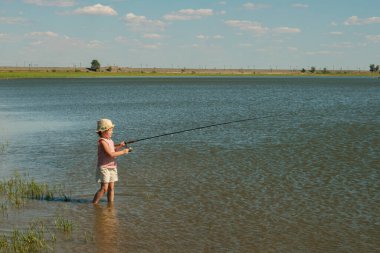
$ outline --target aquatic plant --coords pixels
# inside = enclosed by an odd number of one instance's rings
[[[8,205],[4,202],[3,201],[0,205],[0,210],[3,216],[7,216]]]
[[[46,201],[56,200],[71,201],[71,195],[65,193],[62,187],[55,187],[52,189],[47,184],[39,183],[32,179],[26,176],[21,176],[17,172],[15,176],[7,180],[0,181],[0,211],[3,216],[7,216],[9,208],[22,208],[27,200],[48,200]],[[47,229],[43,221],[37,221],[32,221],[27,229],[22,229],[14,228],[14,230],[5,234],[0,234],[0,252],[50,252],[54,252],[54,244],[56,243],[57,239],[56,235]],[[68,219],[64,218],[63,216],[59,216],[55,220],[51,221],[55,226],[55,230],[69,235],[74,229],[74,223]],[[86,242],[91,240],[91,235],[85,234],[85,240]]]
[[[27,199],[44,200],[50,201],[51,200],[55,200],[55,195],[60,196],[66,202],[71,201],[71,197],[70,194],[66,194],[61,187],[55,187],[52,189],[46,184],[41,183],[37,183],[34,179],[25,178],[21,177],[17,172],[15,176],[5,181],[0,182],[0,194],[6,197],[6,198],[11,205],[15,207],[20,207],[24,205]]]
[[[14,229],[10,236],[0,235],[0,252],[15,252],[26,253],[54,251],[51,243],[55,241],[50,241],[46,239],[46,232],[44,224],[42,223],[32,223],[26,231],[22,231],[18,229]]]
[[[9,142],[7,141],[3,143],[0,143],[0,153],[4,153],[9,145]]]
[[[86,243],[95,241],[94,240],[94,237],[92,232],[88,231],[85,231],[84,234],[84,240]]]
[[[69,220],[62,217],[63,216],[58,216],[60,217],[56,218],[55,223],[56,228],[60,230],[65,233],[69,233],[72,232],[73,228],[73,222]]]

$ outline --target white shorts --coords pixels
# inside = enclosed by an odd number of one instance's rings
[[[117,168],[108,168],[100,167],[97,169],[97,173],[96,178],[98,183],[109,183],[118,181],[118,177]]]

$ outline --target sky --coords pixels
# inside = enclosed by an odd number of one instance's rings
[[[315,67],[319,69],[337,70],[341,69],[368,70],[370,64],[380,64],[380,0],[264,0],[260,1],[220,0],[103,0],[0,0],[0,66],[67,67],[89,67],[95,58],[103,66],[177,68],[299,69]]]

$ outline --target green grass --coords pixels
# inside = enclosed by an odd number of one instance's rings
[[[71,201],[71,196],[67,194],[59,187],[52,189],[46,184],[41,183],[37,183],[34,179],[25,178],[16,173],[16,175],[8,180],[0,181],[0,195],[5,196],[6,200],[14,207],[19,208],[23,206],[28,199],[40,200],[44,200],[48,201],[57,199],[56,196],[66,202]]]
[[[24,206],[26,199],[48,200],[52,200],[54,198],[54,194],[52,190],[50,190],[47,184],[40,184],[36,182],[32,179],[30,180],[26,180],[19,175],[17,173],[15,176],[6,181],[0,182],[0,193],[6,196],[7,199],[12,206],[19,207]]]
[[[0,71],[0,79],[38,78],[93,78],[116,77],[155,77],[176,76],[180,77],[203,76],[379,76],[379,73],[372,73],[368,71],[328,71],[324,73],[323,71],[317,71],[313,73],[308,72],[302,73],[299,71],[284,71],[252,70],[236,70],[232,71],[216,70],[181,70],[175,69],[171,70],[147,69],[145,70],[131,69],[127,71],[123,71],[111,72],[103,70],[99,72],[69,69],[65,70],[57,70],[53,69],[47,70],[28,70],[22,69],[24,70],[4,70]]]
[[[54,240],[47,240],[47,232],[43,223],[32,223],[26,231],[22,231],[18,229],[14,229],[11,235],[5,236],[7,235],[0,235],[0,252],[13,252],[22,253],[45,252],[53,252],[53,248],[52,243],[54,243]]]
[[[73,229],[73,222],[63,217],[59,216],[55,221],[55,225],[57,229],[65,233],[66,234],[71,233]]]

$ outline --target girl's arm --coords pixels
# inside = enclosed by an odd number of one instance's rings
[[[121,148],[127,145],[125,143],[123,140],[121,143],[113,145],[115,146],[115,150],[117,151]]]
[[[124,149],[119,151],[118,149],[124,146],[125,146],[123,142],[115,146],[116,151],[114,152],[112,152],[112,151],[108,145],[105,141],[100,141],[101,144],[106,154],[113,158],[126,154],[128,154],[129,150],[130,149]]]

